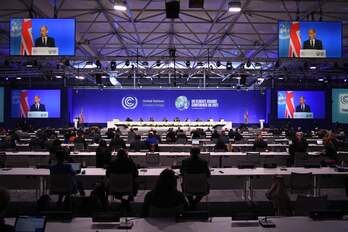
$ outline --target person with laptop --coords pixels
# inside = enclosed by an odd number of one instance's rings
[[[205,174],[209,178],[211,175],[207,161],[199,157],[200,153],[200,148],[196,147],[193,147],[190,152],[190,157],[182,161],[180,172],[182,175],[189,174]],[[197,204],[200,202],[203,197],[204,196],[187,196],[187,198],[189,202],[191,208],[196,208]]]
[[[9,192],[5,189],[4,188],[0,188],[0,231],[3,232],[14,232],[14,227],[5,223],[4,216],[8,207],[10,203],[10,196]]]
[[[66,154],[65,150],[58,150],[56,153],[56,159],[57,163],[54,165],[50,166],[50,175],[55,174],[70,174],[72,177],[73,185],[73,189],[72,193],[76,193],[78,189],[81,196],[85,196],[85,193],[81,183],[76,180],[75,176],[78,171],[75,167],[75,171],[70,163],[66,163],[64,162],[66,155]],[[57,206],[61,206],[61,205],[63,201],[64,195],[59,195],[57,203]],[[69,200],[70,196],[68,195],[66,196],[65,197],[65,201]]]

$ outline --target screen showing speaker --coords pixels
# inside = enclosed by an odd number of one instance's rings
[[[332,89],[332,122],[344,123],[348,123],[348,89]]]
[[[11,117],[14,118],[60,118],[61,96],[61,90],[37,90],[31,89],[29,90],[12,90],[11,101]]]
[[[280,58],[340,58],[342,55],[342,22],[330,22],[308,21],[302,21],[298,22],[292,21],[278,21],[278,35],[279,39],[278,44],[279,44],[278,51]]]
[[[277,96],[277,101],[278,119],[325,119],[325,91],[278,91]]]
[[[27,56],[71,56],[75,55],[75,19],[47,19],[37,18],[33,19],[29,18],[12,18],[10,21],[10,55]]]

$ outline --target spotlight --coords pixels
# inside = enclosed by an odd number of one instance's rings
[[[176,49],[174,48],[170,48],[169,51],[169,56],[171,57],[175,57],[176,55]]]
[[[126,4],[122,1],[116,1],[114,5],[114,9],[120,11],[126,11],[127,9],[127,8]]]
[[[217,67],[220,67],[221,66],[221,62],[219,61],[217,61],[216,64]]]
[[[240,12],[241,10],[241,4],[240,0],[231,0],[228,5],[229,6],[228,11],[231,12]]]
[[[204,8],[204,0],[189,0],[189,8]]]
[[[101,69],[102,68],[102,64],[101,64],[100,60],[96,60],[95,65],[96,63],[97,69]]]
[[[232,70],[233,69],[232,62],[226,62],[226,70]]]
[[[246,67],[249,68],[250,68],[251,64],[251,61],[249,60],[247,60]]]
[[[62,79],[64,77],[61,75],[56,75],[56,77],[55,75],[56,79]]]
[[[110,69],[113,71],[115,71],[117,66],[115,61],[111,61],[110,64]]]
[[[125,63],[126,66],[129,66],[130,65],[130,61],[128,60],[126,60]]]
[[[23,78],[19,77],[16,77],[16,80],[21,80]]]
[[[191,64],[189,60],[188,59],[185,63],[187,67],[190,67]]]
[[[312,65],[308,68],[311,70],[316,70],[318,68],[316,66]]]
[[[180,1],[176,0],[166,0],[165,4],[166,16],[168,18],[172,19],[179,18],[180,6]]]
[[[102,75],[98,73],[97,73],[95,78],[97,86],[98,85],[102,85]]]
[[[84,76],[76,75],[75,78],[79,80],[84,80],[86,78]]]

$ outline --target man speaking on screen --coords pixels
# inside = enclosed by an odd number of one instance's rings
[[[41,36],[35,40],[35,47],[55,47],[55,42],[54,38],[48,36],[48,27],[44,25],[40,27],[40,34]]]
[[[40,98],[39,96],[35,96],[34,99],[34,104],[31,105],[30,110],[31,111],[46,111],[45,105],[40,103]]]
[[[314,29],[309,29],[308,31],[308,35],[309,39],[304,42],[303,49],[311,49],[322,50],[323,48],[322,41],[316,38],[316,30]]]
[[[296,112],[311,112],[310,106],[306,104],[305,103],[305,99],[302,95],[299,100],[299,105],[296,106]]]

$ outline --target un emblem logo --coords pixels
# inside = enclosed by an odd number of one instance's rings
[[[136,108],[138,104],[138,100],[137,98],[132,96],[127,96],[129,97],[124,97],[122,98],[122,102],[121,102],[124,109],[126,109],[131,110]]]

